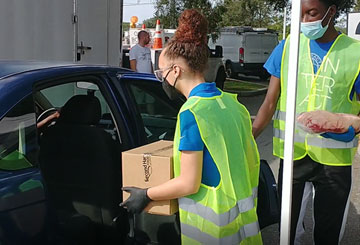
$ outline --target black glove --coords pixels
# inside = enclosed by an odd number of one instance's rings
[[[135,187],[123,187],[122,190],[127,192],[130,193],[130,197],[124,202],[121,203],[120,206],[123,207],[129,211],[127,212],[134,213],[138,213],[142,212],[144,208],[148,205],[150,201],[152,201],[147,195],[147,189],[143,189]]]

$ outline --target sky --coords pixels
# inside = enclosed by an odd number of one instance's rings
[[[155,11],[154,9],[154,5],[150,3],[155,1],[149,0],[124,0],[123,15],[123,21],[126,22],[130,22],[130,18],[133,16],[137,16],[139,20],[137,24],[142,23],[143,20],[153,17]]]

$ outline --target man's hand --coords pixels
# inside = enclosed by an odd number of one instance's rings
[[[143,189],[135,187],[123,187],[122,190],[127,192],[130,193],[130,197],[124,202],[119,205],[123,207],[129,211],[127,212],[134,213],[139,213],[143,211],[145,207],[149,204],[150,201],[152,201],[147,195],[147,189]]]

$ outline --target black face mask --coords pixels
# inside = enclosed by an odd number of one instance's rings
[[[181,96],[181,94],[175,87],[177,81],[177,77],[176,79],[173,86],[166,80],[168,79],[166,79],[169,73],[163,78],[162,83],[162,87],[165,92],[170,99],[171,100],[175,100]]]

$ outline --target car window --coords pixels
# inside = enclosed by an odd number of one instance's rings
[[[262,38],[262,45],[264,49],[268,49],[270,50],[274,49],[274,48],[277,44],[278,38],[277,40],[277,36],[271,35],[263,35]]]
[[[256,35],[246,35],[246,46],[247,48],[256,49],[260,49],[262,48],[261,37],[262,36],[258,35],[254,34]]]
[[[169,100],[163,91],[159,83],[147,81],[135,80],[130,83],[130,89],[142,118],[145,132],[149,142],[157,141],[162,139],[173,140],[175,129],[177,115],[183,101],[181,98],[175,101]]]
[[[81,78],[79,81],[59,85],[41,90],[41,94],[45,96],[48,101],[50,102],[53,107],[58,108],[62,107],[72,96],[79,94],[87,94],[88,90],[86,89],[77,87],[77,83],[82,82]],[[100,91],[101,90],[98,90],[94,92],[94,94],[100,101],[101,107],[103,113],[110,113],[109,107],[108,106],[103,96]]]
[[[47,110],[56,109],[61,116],[61,109],[65,104],[71,98],[77,95],[87,95],[96,97],[99,101],[101,106],[101,118],[99,122],[94,126],[101,128],[110,133],[114,140],[121,140],[118,136],[118,132],[113,115],[110,110],[109,106],[102,93],[95,83],[91,81],[87,80],[79,79],[79,80],[46,88],[36,92],[36,98],[42,98],[43,102],[45,97],[47,106],[52,108],[44,108],[38,112],[38,116],[40,116],[42,112],[46,112]],[[87,89],[79,86],[80,83],[92,84],[95,89],[97,90]],[[39,104],[39,101],[36,102]]]
[[[32,96],[29,96],[24,99],[9,111],[0,121],[0,170],[7,170],[11,171],[16,170],[20,170],[37,165],[37,156],[39,148],[37,143],[36,122],[34,106]]]

